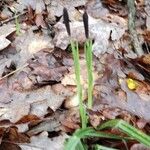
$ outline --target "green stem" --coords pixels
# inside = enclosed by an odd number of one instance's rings
[[[92,64],[93,60],[92,56],[93,58],[92,51],[92,40],[88,39],[86,42],[84,47],[86,59],[87,68],[88,76],[88,108],[91,109],[93,104],[93,72],[92,74],[93,70],[93,68]]]
[[[79,99],[79,107],[81,120],[82,128],[86,128],[87,120],[86,111],[83,105],[82,96],[82,87],[80,79],[80,68],[79,55],[78,42],[75,42],[71,40],[71,45],[73,56],[74,62],[75,72],[77,87],[77,91]]]

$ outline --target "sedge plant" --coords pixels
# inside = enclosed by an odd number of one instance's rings
[[[86,60],[87,69],[88,81],[88,108],[91,109],[92,107],[93,101],[92,96],[93,98],[93,67],[92,62],[93,64],[92,45],[92,41],[89,37],[89,27],[88,20],[88,16],[86,12],[86,10],[83,15],[83,19],[84,27],[85,31],[86,41],[84,45],[85,56]]]
[[[75,74],[76,78],[77,88],[77,92],[79,99],[79,106],[82,128],[75,131],[74,133],[68,140],[65,144],[65,150],[86,150],[90,147],[85,143],[85,139],[94,138],[94,137],[99,138],[105,139],[122,140],[122,141],[135,140],[143,144],[148,147],[150,147],[150,136],[147,135],[134,127],[128,123],[120,119],[116,119],[108,121],[104,123],[97,128],[95,129],[91,127],[87,127],[87,119],[86,110],[83,103],[82,98],[82,87],[80,77],[80,68],[79,55],[79,51],[78,42],[73,40],[71,37],[70,27],[69,22],[69,18],[67,10],[64,7],[63,13],[65,26],[68,34],[70,38],[71,47],[74,61]],[[93,63],[92,56],[92,41],[89,37],[88,20],[88,16],[86,12],[85,12],[83,16],[84,26],[85,30],[86,40],[84,47],[87,67],[88,77],[88,108],[92,109],[92,105],[93,101],[92,99],[93,89],[93,77],[92,70],[93,72],[92,61]],[[110,133],[106,133],[106,132],[102,130],[108,128],[117,128],[127,136],[122,136],[114,135]],[[116,149],[107,147],[102,145],[97,144],[95,145],[89,145],[92,146],[94,150],[118,150]]]
[[[71,34],[69,20],[69,16],[66,8],[64,8],[63,13],[64,23],[66,27],[67,32],[70,38],[70,42],[73,56],[74,62],[75,75],[76,79],[77,89],[77,93],[79,100],[79,105],[80,115],[82,128],[86,128],[87,121],[86,110],[83,103],[82,96],[82,88],[80,76],[80,68],[79,53],[79,49],[78,42],[73,40],[71,37]]]

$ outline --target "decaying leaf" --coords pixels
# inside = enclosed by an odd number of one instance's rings
[[[150,150],[150,148],[147,147],[142,144],[134,144],[131,148],[130,150]]]
[[[8,35],[9,35],[14,32],[16,31],[14,30],[16,30],[14,25],[10,24],[6,24],[8,25],[5,25],[1,27],[0,28],[0,44],[1,42],[0,47],[0,51],[7,47],[11,42],[7,39],[6,39]]]
[[[37,34],[33,33],[32,29],[30,30],[29,30],[23,34],[19,36],[15,39],[14,43],[16,46],[16,48],[19,54],[18,55],[16,58],[17,63],[19,66],[25,64],[28,59],[33,57],[33,53],[34,54],[36,53],[42,49],[47,48],[48,51],[52,51],[54,47],[52,43],[52,42],[51,38],[47,35],[38,33]]]
[[[29,137],[28,137],[24,134],[23,133],[19,133],[16,127],[10,127],[9,129],[5,130],[5,132],[3,134],[2,142],[0,146],[0,149],[3,150],[8,150],[12,149],[17,150],[21,150],[21,149],[18,145],[17,143],[28,143],[29,141]]]
[[[64,147],[64,142],[66,138],[67,138],[69,137],[65,134],[60,135],[60,136],[49,139],[48,137],[48,133],[47,132],[43,132],[37,136],[35,136],[31,137],[31,143],[27,145],[20,144],[19,146],[23,149],[21,150],[44,150],[42,149],[47,150],[62,150]]]
[[[45,9],[45,5],[43,0],[20,0],[20,3],[26,6],[31,6],[34,11],[35,9],[36,13],[37,14],[43,13],[41,12]]]
[[[54,22],[56,18],[54,17],[61,17],[63,13],[63,9],[64,7],[67,8],[70,16],[71,21],[72,20],[76,20],[76,16],[79,12],[74,8],[81,6],[84,6],[87,1],[88,0],[75,0],[77,1],[69,0],[49,0],[49,3],[47,7],[48,13],[49,14],[48,17],[50,20],[54,20]]]
[[[55,110],[60,107],[60,106],[64,100],[65,99],[61,96],[54,94],[54,92],[52,91],[50,86],[46,86],[36,90],[32,90],[27,92],[23,92],[11,91],[8,99],[6,100],[9,100],[9,103],[1,102],[0,106],[3,111],[3,112],[0,117],[1,120],[6,119],[7,119],[14,123],[21,119],[22,117],[31,113],[31,112],[36,115],[40,117],[40,116],[44,115],[44,111],[43,113],[44,110],[46,115],[46,109],[49,107],[54,110]],[[43,105],[40,109],[42,109],[39,111],[39,107],[37,104],[41,102],[42,101],[43,101]]]
[[[88,14],[92,16],[94,18],[101,18],[105,16],[109,13],[108,9],[107,9],[103,6],[101,1],[93,0],[89,1],[88,1],[86,5],[87,5],[87,10]]]

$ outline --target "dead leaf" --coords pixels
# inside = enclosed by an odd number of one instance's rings
[[[145,122],[145,120],[141,118],[142,119],[139,119],[136,123],[139,129],[142,129],[146,126],[147,122],[146,120]]]
[[[7,119],[14,123],[15,122],[16,122],[26,115],[31,114],[29,113],[34,112],[35,115],[40,115],[39,117],[42,115],[40,114],[44,115],[44,111],[49,107],[55,111],[58,107],[59,108],[64,100],[64,97],[62,96],[57,95],[52,91],[50,86],[46,86],[39,89],[27,91],[25,92],[11,91],[8,100],[7,98],[8,103],[2,101],[0,106],[3,111],[0,117],[1,120],[6,119]],[[41,109],[42,113],[39,113],[39,105],[36,105],[42,101],[45,101],[44,108],[44,110],[42,105]],[[45,114],[47,113],[46,111]],[[48,105],[45,105],[46,104]]]
[[[36,11],[36,15],[37,14],[40,13],[38,14],[43,13],[41,12],[45,9],[45,5],[43,0],[21,0],[20,3],[28,7],[31,6],[32,8],[32,9]]]
[[[17,37],[16,38],[14,42],[15,46],[16,44],[16,49],[18,52],[17,56],[16,57],[16,61],[18,66],[20,66],[24,64],[29,59],[33,57],[33,55],[41,50],[46,48],[51,52],[53,50],[54,46],[53,46],[51,38],[47,35],[38,33],[37,34],[33,33],[33,29],[29,30],[23,34]]]
[[[7,47],[11,42],[11,40],[10,42],[7,38],[6,40],[7,36],[16,31],[15,26],[11,24],[6,24],[8,25],[2,25],[4,26],[0,27],[0,43],[1,43],[0,47],[0,51]]]
[[[44,21],[43,15],[41,14],[37,14],[35,20],[36,25],[39,27],[42,26],[40,27],[45,28],[46,26],[45,22]]]
[[[86,3],[87,9],[88,14],[92,16],[94,18],[98,18],[96,19],[101,18],[105,16],[109,13],[108,9],[107,9],[103,6],[101,1],[94,0],[90,0],[92,1],[89,1]]]
[[[16,124],[26,123],[32,121],[39,120],[39,118],[35,115],[29,114],[31,115],[26,115],[22,117],[19,121],[16,122]]]
[[[24,134],[20,133],[18,133],[17,128],[13,127],[9,128],[5,131],[5,132],[3,136],[2,142],[0,146],[0,149],[5,150],[13,150],[11,149],[16,150],[21,150],[21,148],[15,143],[27,143],[29,142],[29,138]]]
[[[58,114],[56,119],[55,116],[57,115],[55,115],[50,118],[48,118],[43,121],[42,121],[36,125],[32,127],[30,127],[30,128],[26,133],[27,135],[31,137],[31,136],[35,135],[44,131],[50,132],[54,132],[54,131],[56,132],[60,130],[60,124],[61,126],[60,121],[60,116],[62,115],[58,116]]]
[[[150,148],[147,147],[142,144],[133,144],[135,145],[131,146],[130,150],[150,150]]]
[[[70,132],[71,131],[79,128],[80,118],[78,108],[77,107],[75,108],[70,109],[68,112],[67,111],[64,117],[64,119],[61,119],[61,123],[64,128],[62,128],[63,132],[65,129],[65,131],[69,131]]]
[[[39,84],[42,84],[43,81],[43,83],[45,82],[49,82],[53,83],[61,81],[64,75],[68,70],[67,71],[67,67],[63,66],[60,66],[56,68],[50,68],[40,64],[41,63],[35,63],[33,62],[29,64],[29,66],[33,71],[30,73],[32,74],[36,76],[37,76],[37,80]]]
[[[76,18],[76,14],[78,14],[78,12],[75,8],[80,6],[84,6],[87,1],[88,0],[78,0],[74,1],[70,0],[72,1],[64,0],[54,0],[50,1],[50,4],[48,4],[47,9],[49,15],[48,16],[49,20],[54,20],[55,22],[56,18],[54,17],[61,17],[63,12],[63,9],[64,7],[68,9],[70,17],[71,20],[75,20]]]
[[[47,132],[43,132],[37,136],[35,136],[31,137],[31,143],[27,145],[20,144],[19,146],[23,149],[21,150],[44,150],[42,149],[47,150],[62,150],[64,147],[65,138],[66,140],[68,137],[67,135],[63,133],[63,134],[57,137],[51,138],[52,139],[48,138],[48,134]]]
[[[126,25],[122,24],[118,25],[114,23],[108,23],[104,21],[100,20],[97,20],[93,18],[89,17],[89,28],[90,34],[92,39],[94,39],[93,49],[93,53],[98,57],[101,55],[99,54],[104,54],[107,50],[108,52],[109,45],[110,47],[109,40],[111,37],[112,41],[117,41],[122,37],[125,32],[126,28]],[[62,49],[66,49],[69,43],[69,38],[66,31],[64,24],[63,24],[59,22],[55,25],[56,31],[56,35],[54,39],[54,42],[56,46]],[[83,44],[85,40],[85,36],[84,32],[83,23],[81,22],[72,22],[70,26],[71,26],[71,30],[73,39],[77,40],[80,44]]]

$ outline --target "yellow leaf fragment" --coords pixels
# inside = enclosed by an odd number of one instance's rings
[[[134,90],[138,87],[138,83],[134,80],[130,78],[129,78],[127,80],[126,79],[127,85],[130,90]]]

